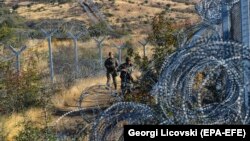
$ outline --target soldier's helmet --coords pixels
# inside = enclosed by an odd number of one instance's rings
[[[126,57],[126,62],[130,62],[132,60],[128,57]]]

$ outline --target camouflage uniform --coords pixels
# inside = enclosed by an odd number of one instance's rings
[[[106,73],[107,81],[107,85],[110,86],[110,79],[111,77],[109,76],[112,76],[113,83],[116,91],[117,87],[117,83],[116,79],[117,73],[118,62],[117,59],[109,57],[110,58],[106,59],[105,64],[104,64],[107,71]]]
[[[133,65],[131,64],[125,63],[121,65],[120,65],[118,69],[118,70],[120,73],[121,82],[121,86],[122,94],[124,95],[127,90],[127,93],[131,93],[132,89],[133,77],[132,78]]]

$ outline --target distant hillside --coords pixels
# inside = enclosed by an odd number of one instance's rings
[[[199,0],[138,0],[134,1],[130,0],[95,0],[98,7],[105,16],[107,20],[113,27],[121,29],[125,31],[130,31],[134,35],[143,34],[147,33],[150,29],[150,24],[152,19],[155,14],[160,13],[164,11],[169,11],[166,17],[170,19],[174,19],[178,25],[186,21],[194,23],[198,20],[198,16],[195,13],[194,8],[194,4]],[[29,21],[38,21],[42,19],[59,19],[63,21],[68,21],[73,19],[81,21],[88,25],[92,25],[86,13],[80,5],[77,0],[60,0],[67,3],[58,4],[60,3],[49,3],[45,1],[37,0],[33,0],[32,4],[27,2],[26,0],[20,0],[19,5],[16,10],[18,14],[24,17]]]

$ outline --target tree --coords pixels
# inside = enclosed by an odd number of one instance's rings
[[[175,36],[176,29],[174,29],[173,24],[170,20],[164,17],[165,13],[160,13],[153,18],[152,27],[152,31],[149,35],[149,41],[154,45],[153,52],[153,59],[156,61],[154,66],[157,73],[158,75],[160,72],[161,66],[165,58],[170,54],[174,52],[176,44],[177,44],[177,40]]]
[[[158,76],[159,76],[162,65],[166,57],[175,51],[175,47],[177,43],[177,39],[174,35],[177,29],[173,28],[173,23],[168,19],[164,17],[165,13],[161,13],[156,15],[153,19],[152,26],[152,30],[150,34],[149,32],[148,38],[149,42],[153,45],[154,45],[153,50],[153,54],[152,58],[144,57],[139,57],[141,56],[137,53],[134,58],[135,62],[139,67],[142,73],[141,78],[140,78],[138,83],[141,90],[145,92],[149,92],[157,81]]]

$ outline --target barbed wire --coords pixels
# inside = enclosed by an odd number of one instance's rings
[[[166,117],[160,120],[157,113],[153,109],[146,105],[125,102],[119,103],[123,100],[116,96],[109,104],[117,103],[111,106],[101,103],[98,98],[99,93],[90,93],[90,88],[83,91],[79,98],[77,108],[64,114],[57,119],[51,126],[54,126],[67,116],[73,113],[80,112],[82,118],[85,125],[81,130],[80,133],[91,130],[85,134],[90,134],[90,141],[100,141],[112,139],[118,140],[122,140],[122,125],[127,124],[239,124],[249,124],[249,106],[245,98],[248,97],[244,92],[243,80],[242,71],[243,73],[242,60],[250,61],[249,55],[250,49],[241,44],[230,41],[225,41],[213,35],[213,33],[220,33],[215,29],[211,27],[212,34],[204,34],[208,27],[221,22],[221,0],[206,0],[198,6],[199,13],[208,24],[208,26],[204,24],[194,28],[203,32],[193,34],[188,37],[183,37],[186,42],[173,54],[167,57],[162,66],[160,77],[151,94],[157,98],[157,104],[161,107],[161,111]],[[51,24],[54,22],[44,21],[42,31],[46,37],[50,37],[49,45],[51,41],[52,36],[57,37],[65,37],[57,31],[61,31],[63,23]],[[96,20],[105,20],[92,1],[82,1],[79,1],[84,8]],[[94,70],[98,69],[99,64],[95,63],[92,65],[92,60],[76,61],[80,64],[78,69],[81,71],[81,66],[86,66],[86,64],[91,64],[90,67]],[[96,102],[94,107],[84,107],[83,104],[87,102],[89,96],[93,96]],[[60,69],[56,68],[60,72],[64,72],[64,69],[71,68],[73,64],[65,63]],[[154,60],[148,65],[150,69],[159,60]],[[86,110],[90,110],[92,117],[86,116]],[[95,71],[91,71],[91,73],[85,75],[95,75]],[[112,97],[112,90],[107,95]],[[233,5],[239,1],[235,0],[232,3]],[[67,28],[71,32],[73,28]],[[50,64],[54,61],[50,58]],[[102,84],[98,87],[104,87]],[[93,102],[91,99],[89,102]]]
[[[230,124],[235,123],[238,119],[242,124],[246,124],[247,112],[249,107],[245,107],[245,102],[243,92],[242,80],[243,80],[241,73],[243,72],[241,63],[244,58],[250,58],[242,54],[243,49],[249,51],[249,49],[235,42],[212,41],[210,42],[204,42],[204,44],[199,44],[190,48],[187,48],[180,50],[170,57],[165,63],[164,68],[159,81],[155,88],[158,93],[158,101],[165,113],[168,111],[174,113],[174,118],[178,121],[184,124],[188,124],[193,119],[202,119],[199,124],[213,124],[217,120],[221,119],[220,123]],[[209,81],[214,81],[215,77],[224,73],[224,76],[220,79],[226,79],[220,82],[216,82],[218,87],[216,89],[221,92],[220,96],[225,97],[218,101],[214,101],[209,104],[205,102],[205,96],[209,93],[204,92],[204,88],[206,88]],[[196,92],[193,88],[196,82],[195,79],[199,73],[205,73],[205,77]],[[197,106],[194,106],[196,102]]]
[[[93,141],[114,140],[119,140],[119,141],[123,140],[123,125],[129,125],[148,124],[152,125],[158,123],[158,120],[154,113],[152,109],[146,105],[134,103],[122,102],[124,103],[119,103],[115,104],[110,107],[99,116],[99,117],[94,123],[91,135],[90,136],[90,140]]]

